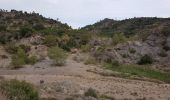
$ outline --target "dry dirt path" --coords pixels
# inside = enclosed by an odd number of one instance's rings
[[[0,76],[2,76],[8,79],[12,79],[25,80],[34,84],[39,87],[40,87],[41,95],[42,97],[51,96],[58,96],[56,92],[60,92],[56,90],[58,90],[58,86],[62,87],[63,91],[61,90],[62,93],[71,95],[72,94],[83,94],[85,90],[86,90],[91,87],[96,90],[101,94],[107,95],[113,97],[114,97],[119,100],[125,99],[130,100],[142,99],[151,100],[170,100],[170,84],[161,84],[150,82],[134,80],[125,79],[113,77],[108,77],[86,71],[91,69],[98,68],[95,66],[90,66],[75,62],[72,58],[74,54],[68,57],[67,63],[65,66],[61,67],[52,67],[51,65],[51,61],[46,60],[38,63],[32,66],[27,66],[23,68],[16,70],[0,70]],[[40,81],[44,80],[42,85]]]

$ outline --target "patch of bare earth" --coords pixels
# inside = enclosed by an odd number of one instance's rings
[[[85,65],[84,63],[79,63],[73,60],[74,53],[68,57],[67,63],[65,66],[61,67],[51,66],[51,60],[45,60],[36,64],[32,66],[27,66],[23,68],[16,70],[0,70],[0,75],[3,76],[8,79],[14,79],[25,80],[34,84],[38,87],[39,87],[40,95],[43,98],[51,97],[54,98],[58,98],[59,100],[63,100],[66,96],[70,96],[83,95],[86,90],[90,87],[98,91],[100,95],[105,95],[116,98],[116,99],[120,100],[124,99],[133,100],[139,99],[158,100],[170,100],[170,84],[160,84],[152,82],[125,79],[108,76],[104,76],[99,74],[88,71],[89,70],[93,70],[99,68],[96,66]],[[82,99],[77,99],[80,100]]]

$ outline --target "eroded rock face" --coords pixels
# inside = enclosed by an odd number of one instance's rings
[[[119,44],[110,48],[100,49],[98,49],[103,47],[101,46],[97,46],[92,50],[92,54],[100,61],[109,61],[107,60],[116,61],[114,60],[121,62],[119,63],[133,64],[138,62],[142,56],[147,54],[147,55],[151,56],[154,60],[154,63],[157,64],[166,64],[166,65],[170,64],[170,36],[166,36],[158,31],[151,34],[143,41],[127,41],[129,42]]]

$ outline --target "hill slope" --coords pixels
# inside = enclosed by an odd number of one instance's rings
[[[107,19],[107,18],[96,23],[92,25],[88,25],[81,29],[83,29],[91,32],[104,34],[109,35],[113,35],[113,33],[118,33],[122,32],[123,33],[127,36],[132,35],[136,35],[134,34],[139,33],[141,34],[146,33],[151,31],[155,28],[160,26],[161,25],[165,24],[170,23],[170,18],[164,18],[148,17],[143,17],[139,18],[134,18],[122,20],[118,21],[119,20]]]
[[[0,10],[0,38],[1,36],[0,42],[3,43],[7,42],[13,39],[16,39],[29,36],[33,33],[37,33],[54,32],[59,33],[66,30],[71,29],[71,27],[66,24],[64,24],[59,21],[48,18],[46,18],[39,14],[34,12],[33,13],[29,13],[20,11],[13,10],[9,11],[4,10]]]

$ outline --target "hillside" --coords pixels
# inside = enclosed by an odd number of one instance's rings
[[[81,29],[72,29],[69,25],[61,23],[60,21],[46,18],[36,12],[30,13],[13,10],[9,11],[1,10],[0,13],[0,99],[7,100],[158,100],[170,100],[170,18],[145,17],[122,20],[105,19],[92,25],[89,25]]]
[[[138,17],[140,18],[133,18],[122,20],[117,20],[109,19],[107,18],[96,23],[91,25],[88,25],[82,28],[83,29],[91,32],[98,33],[111,36],[115,33],[123,33],[127,36],[131,35],[135,35],[138,34],[136,35],[142,34],[140,35],[146,34],[150,32],[154,29],[162,25],[164,25],[170,23],[170,18],[165,18],[149,17],[140,17],[142,18]]]
[[[19,39],[19,38],[31,36],[34,33],[38,33],[43,34],[48,32],[49,33],[53,32],[54,33],[59,34],[67,30],[71,29],[71,27],[66,24],[64,24],[59,21],[48,18],[46,18],[39,14],[34,12],[30,13],[25,12],[21,11],[11,10],[12,11],[0,10],[0,43],[4,43],[9,41],[13,39]]]

